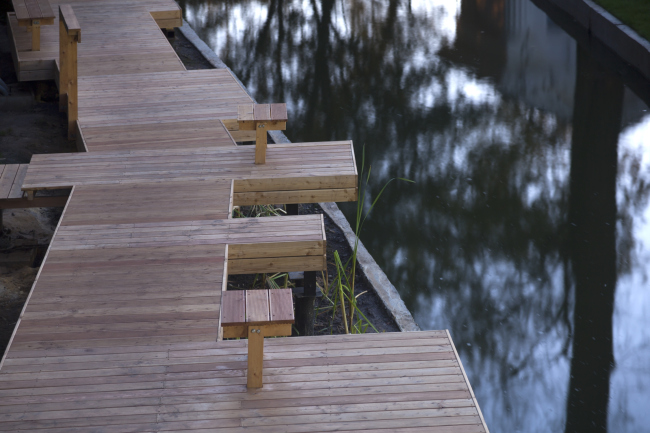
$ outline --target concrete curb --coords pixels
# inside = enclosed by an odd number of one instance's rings
[[[209,62],[217,69],[229,69],[227,66],[205,42],[199,38],[199,37],[189,24],[183,19],[183,27],[176,28],[192,43],[208,62]]]
[[[357,260],[368,281],[380,298],[386,309],[391,315],[402,332],[415,331],[420,330],[396,289],[383,271],[374,260],[363,244],[359,241],[357,252]],[[205,58],[209,62],[217,69],[230,69],[223,62],[199,37],[187,22],[183,19],[183,26],[178,29],[199,51]],[[347,220],[335,203],[318,203],[324,211],[343,232],[351,248],[354,248],[356,237]],[[275,143],[290,143],[289,139],[280,131],[270,131],[269,134]],[[244,90],[252,97],[244,85],[240,82]],[[239,81],[234,72],[233,76]]]
[[[590,34],[601,41],[626,62],[638,69],[646,79],[650,79],[650,42],[642,37],[603,8],[590,0],[541,0],[553,5],[571,16],[580,24],[587,29]]]

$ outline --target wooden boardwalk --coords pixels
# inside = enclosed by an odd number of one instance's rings
[[[135,1],[117,0],[51,0],[50,4],[55,15],[55,25],[45,25],[41,27],[41,47],[39,51],[31,51],[31,35],[25,27],[19,27],[15,15],[9,14],[10,36],[13,42],[12,51],[19,81],[55,79],[58,75],[56,63],[59,55],[59,46],[58,9],[61,4],[71,4],[83,30],[82,42],[79,46],[79,76],[111,75],[131,73],[170,71],[185,71],[184,66],[160,30],[161,27],[172,28],[182,25],[181,10],[173,0],[139,0]]]
[[[228,70],[186,71],[159,28],[180,26],[180,9],[171,1],[74,0],[70,2],[80,25],[77,141],[82,153],[33,156],[30,166],[1,166],[0,201],[38,199],[40,190],[70,188],[70,196],[0,368],[0,431],[21,432],[329,432],[488,432],[450,337],[447,331],[265,339],[263,389],[246,388],[247,341],[220,339],[221,296],[228,274],[325,270],[325,233],[322,215],[312,215],[249,219],[231,219],[233,205],[357,200],[358,190],[354,153],[351,141],[268,145],[265,164],[255,164],[255,147],[236,144],[251,135],[237,129],[237,106],[253,102]],[[41,51],[31,51],[30,35],[9,16],[17,72],[20,80],[58,79],[58,31],[55,25],[41,27]]]

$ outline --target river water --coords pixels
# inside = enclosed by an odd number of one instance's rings
[[[289,110],[288,136],[293,142],[354,139],[358,165],[365,145],[365,168],[372,167],[366,198],[371,201],[391,177],[406,177],[416,183],[393,182],[387,189],[365,225],[361,238],[398,290],[421,328],[450,330],[491,432],[650,432],[650,109],[650,85],[562,16],[546,15],[543,0],[385,0],[295,0],[239,1],[189,0],[181,2],[186,18],[202,38],[240,78],[259,102],[286,102]],[[343,204],[344,213],[351,219],[355,207]]]

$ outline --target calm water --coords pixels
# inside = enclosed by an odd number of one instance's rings
[[[368,221],[361,238],[394,283],[422,329],[450,329],[491,432],[642,432],[650,429],[650,132],[650,86],[614,62],[601,49],[576,42],[576,34],[555,16],[553,20],[528,0],[425,0],[421,1],[301,0],[236,1],[196,0],[181,2],[188,21],[261,102],[288,102],[290,120],[287,135],[294,141],[354,139],[358,160],[365,144],[367,165],[372,165],[370,197],[392,176],[412,178],[417,184],[395,183],[389,188]]]

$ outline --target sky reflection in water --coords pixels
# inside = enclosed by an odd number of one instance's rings
[[[362,239],[399,291],[422,329],[450,329],[490,429],[495,432],[605,431],[593,423],[607,424],[609,432],[641,432],[650,424],[650,283],[647,270],[650,266],[650,114],[643,100],[528,0],[397,1],[271,0],[266,2],[193,0],[181,2],[188,22],[241,79],[259,102],[287,102],[289,109],[288,137],[294,141],[354,139],[359,164],[365,143],[367,165],[372,165],[371,196],[391,177],[408,177],[417,184],[392,184],[368,220]],[[595,396],[586,410],[579,405],[586,397]],[[590,373],[603,380],[584,381]],[[353,208],[341,206],[349,216]],[[613,356],[614,368],[605,361]]]

